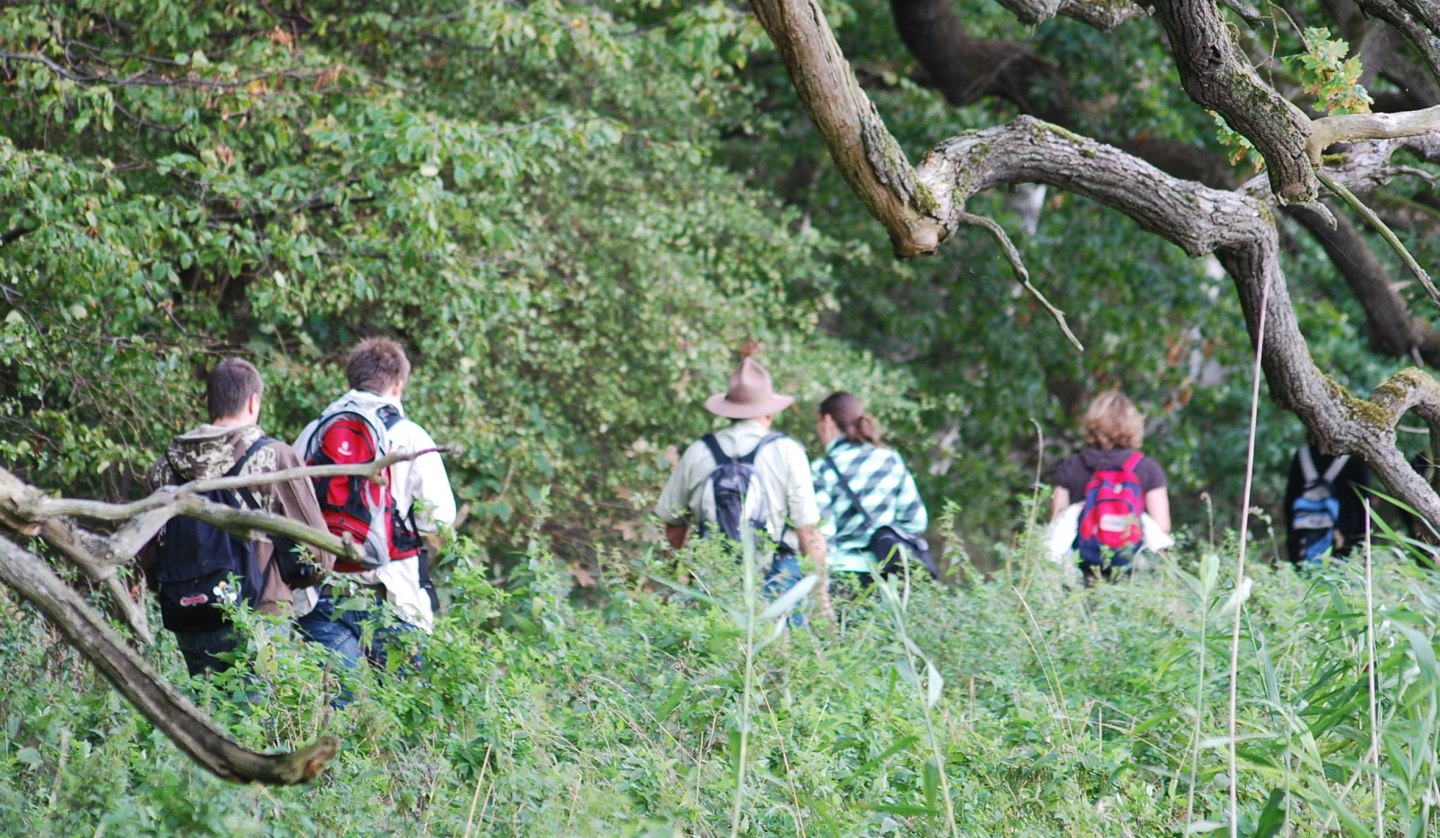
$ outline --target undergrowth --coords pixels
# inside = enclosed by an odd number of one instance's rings
[[[764,644],[785,619],[743,602],[742,571],[731,558],[693,547],[675,564],[637,555],[577,605],[551,557],[534,545],[501,591],[464,561],[453,571],[450,609],[425,647],[423,674],[405,679],[367,669],[343,675],[356,700],[340,712],[328,706],[341,678],[317,647],[255,631],[246,666],[208,681],[189,681],[168,634],[147,654],[240,741],[263,750],[295,746],[326,732],[342,739],[342,751],[314,784],[292,789],[232,785],[201,772],[125,703],[30,608],[0,597],[0,805],[8,834],[771,835],[1171,835],[1225,830],[1228,628],[1234,612],[1233,548],[1188,547],[1132,583],[1068,590],[1058,569],[1021,551],[989,578],[958,562],[951,585],[921,580],[839,601],[834,623],[816,618]],[[1435,818],[1440,673],[1433,650],[1440,590],[1406,558],[1377,550],[1374,594],[1381,753],[1371,751],[1364,576],[1357,564],[1310,574],[1257,566],[1245,610],[1239,691],[1241,835],[1374,833],[1374,767],[1379,764],[1386,834],[1430,834]],[[681,591],[656,585],[652,578],[684,573],[690,581]]]

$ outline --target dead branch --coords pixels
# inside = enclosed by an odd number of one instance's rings
[[[314,778],[338,751],[339,742],[332,737],[322,737],[299,751],[277,754],[261,754],[242,747],[213,724],[198,708],[155,672],[148,663],[124,643],[96,613],[38,557],[0,535],[0,580],[32,604],[151,722],[203,768],[226,780],[282,785],[302,783]]]

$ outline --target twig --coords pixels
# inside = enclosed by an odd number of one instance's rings
[[[17,505],[17,510],[22,516],[35,520],[58,516],[70,516],[105,521],[125,520],[172,503],[181,497],[210,491],[243,488],[284,482],[294,479],[352,475],[373,476],[396,463],[412,460],[424,455],[445,450],[438,447],[414,452],[397,452],[368,464],[319,466],[305,466],[272,472],[199,480],[173,487],[163,487],[145,498],[126,504],[113,504],[97,501],[42,497]]]
[[[1321,169],[1317,169],[1317,175],[1320,181],[1358,213],[1392,248],[1425,288],[1432,302],[1440,306],[1440,291],[1431,280],[1428,274],[1418,263],[1390,228],[1365,204],[1346,187]]]
[[[957,214],[957,219],[967,225],[979,227],[989,232],[1001,247],[1023,287],[1028,290],[1050,314],[1071,344],[1079,351],[1084,352],[1084,347],[1070,329],[1063,312],[1050,303],[1046,297],[1031,282],[1029,273],[1018,250],[1000,225],[992,219],[962,211]]]

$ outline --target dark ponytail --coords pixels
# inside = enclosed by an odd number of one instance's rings
[[[851,393],[841,391],[832,394],[820,403],[818,414],[830,417],[849,441],[856,443],[881,444],[880,434],[877,424],[873,418],[865,413],[859,400]]]

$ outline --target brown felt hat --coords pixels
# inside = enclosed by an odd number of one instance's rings
[[[734,419],[751,419],[780,412],[794,403],[794,396],[775,394],[770,374],[766,369],[747,356],[730,378],[727,392],[710,396],[705,403],[706,410],[719,416]]]

